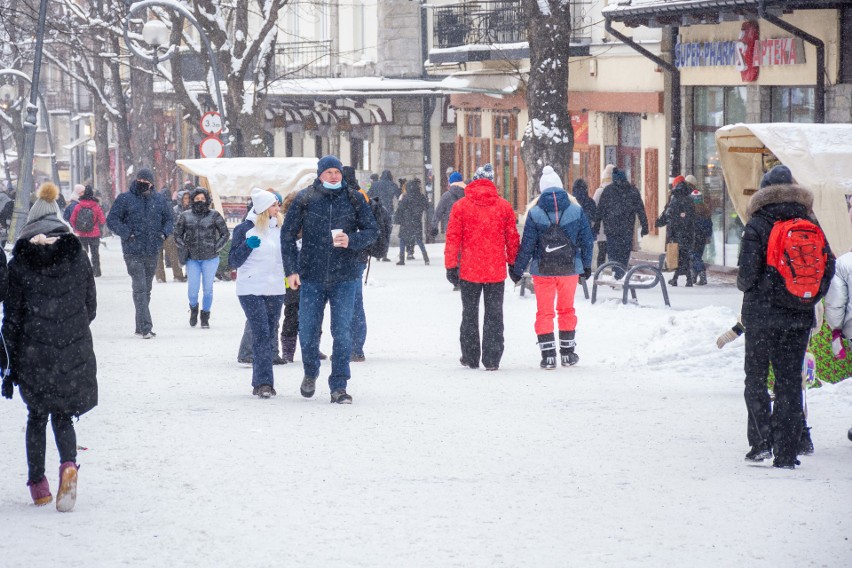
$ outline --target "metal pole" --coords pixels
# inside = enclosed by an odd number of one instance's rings
[[[39,83],[47,5],[48,0],[41,0],[40,4],[36,35],[36,42],[30,95],[24,127],[24,142],[22,156],[20,164],[19,183],[12,218],[9,229],[9,242],[14,243],[26,221],[30,206],[30,196],[33,190],[33,163],[35,147],[35,138],[37,127],[38,99]]]
[[[218,111],[222,118],[222,130],[219,135],[223,138],[225,158],[231,158],[230,142],[227,135],[229,130],[221,91],[218,61],[215,53],[204,30],[189,10],[181,4],[167,0],[146,0],[134,4],[130,7],[124,27],[125,42],[130,50],[138,57],[147,62],[155,65],[159,62],[164,62],[174,56],[176,50],[172,45],[163,56],[157,56],[156,51],[153,57],[138,50],[131,41],[129,35],[129,19],[138,11],[154,6],[170,8],[178,12],[192,24],[198,32],[208,54],[217,100]]]

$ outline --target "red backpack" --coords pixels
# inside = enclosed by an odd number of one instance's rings
[[[817,225],[806,219],[797,218],[789,220],[775,222],[769,236],[767,248],[767,266],[773,268],[783,283],[783,289],[777,285],[776,303],[785,307],[810,309],[825,294],[821,289],[828,259],[828,252],[824,233]]]

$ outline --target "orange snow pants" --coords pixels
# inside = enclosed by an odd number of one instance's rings
[[[574,305],[574,298],[579,279],[579,275],[572,276],[533,276],[533,280],[537,305],[536,319],[534,328],[537,335],[547,334],[554,332],[554,316],[558,314],[558,331],[574,331],[578,322]]]

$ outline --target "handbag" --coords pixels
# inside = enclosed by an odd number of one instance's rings
[[[671,242],[666,244],[666,258],[665,262],[666,266],[666,269],[670,271],[678,269],[679,245],[675,242]]]

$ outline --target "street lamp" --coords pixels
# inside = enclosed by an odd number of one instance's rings
[[[222,129],[220,135],[224,140],[224,151],[226,159],[231,157],[230,144],[227,140],[228,131],[224,105],[221,92],[218,61],[205,32],[193,15],[185,6],[173,0],[144,0],[131,6],[124,24],[124,34],[125,42],[129,50],[141,59],[155,66],[172,58],[177,51],[177,46],[170,44],[164,54],[160,54],[158,49],[168,44],[170,37],[170,30],[162,20],[149,20],[144,24],[142,32],[143,40],[153,48],[153,52],[149,54],[139,50],[131,40],[129,26],[131,17],[142,10],[155,6],[173,9],[190,22],[196,29],[207,51],[214,83],[218,110],[222,119]]]
[[[45,23],[48,0],[41,0],[36,32],[36,40],[30,94],[30,98],[26,108],[26,118],[24,122],[24,141],[20,164],[19,184],[12,217],[8,233],[10,242],[14,244],[26,221],[30,206],[30,196],[33,189],[33,163],[35,148],[35,138],[37,127],[38,99],[41,62],[43,53],[43,41],[45,33]]]

